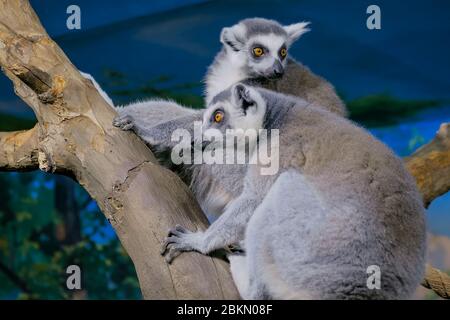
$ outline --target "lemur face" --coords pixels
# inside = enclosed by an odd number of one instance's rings
[[[234,130],[233,134],[236,136],[236,132],[239,131],[237,135],[244,134],[247,129],[252,129],[256,132],[263,127],[263,123],[266,110],[266,104],[263,98],[256,89],[239,83],[224,91],[215,96],[204,113],[202,126],[204,139],[211,141],[212,136],[220,132],[224,137],[229,129]]]
[[[302,22],[286,26],[282,26],[276,21],[258,18],[244,20],[233,26],[228,28],[224,28],[221,33],[221,41],[227,49],[227,54],[231,55],[233,63],[239,64],[247,75],[248,78],[277,78],[282,76],[286,65],[288,50],[291,45],[303,34],[310,30],[307,28],[308,22]]]

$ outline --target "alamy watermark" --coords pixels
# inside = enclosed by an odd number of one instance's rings
[[[81,10],[79,6],[77,5],[69,5],[66,10],[66,13],[69,14],[66,21],[66,25],[69,30],[77,30],[81,29]]]
[[[381,28],[381,10],[379,6],[377,5],[371,5],[367,7],[366,13],[370,15],[367,19],[366,24],[367,28],[370,30],[380,30]]]
[[[171,136],[171,141],[176,143],[172,150],[171,159],[174,164],[220,164],[247,164],[259,166],[261,175],[275,175],[279,169],[279,129],[273,129],[269,130],[265,129],[227,129],[225,133],[217,129],[210,128],[203,131],[201,120],[194,122],[193,138],[187,129],[175,129]]]
[[[67,7],[66,12],[69,15],[66,20],[66,27],[70,30],[81,30],[81,10],[80,6],[72,4]],[[381,30],[381,8],[377,5],[369,5],[366,10],[366,13],[369,15],[366,21],[366,25],[369,30]]]
[[[82,289],[81,284],[81,268],[77,265],[69,265],[66,269],[66,273],[68,276],[66,280],[66,286],[68,290],[80,290]]]
[[[380,290],[381,288],[381,270],[379,266],[377,265],[371,265],[366,269],[366,273],[370,276],[368,276],[366,284],[368,289],[373,290]]]

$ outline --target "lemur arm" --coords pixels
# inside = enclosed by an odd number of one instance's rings
[[[182,106],[172,101],[156,100],[149,100],[131,104],[124,106],[114,106],[112,100],[91,75],[81,71],[82,76],[91,81],[94,86],[100,94],[120,115],[114,119],[113,124],[123,130],[132,130],[144,140],[151,145],[158,145],[164,148],[170,148],[173,144],[171,141],[171,134],[175,129],[182,128],[188,130],[193,137],[193,125],[194,121],[202,121],[202,111],[196,110]]]
[[[131,109],[127,110],[129,107],[124,108],[124,112],[114,119],[113,124],[123,130],[132,130],[147,143],[153,146],[158,146],[162,148],[172,148],[177,142],[172,140],[172,133],[178,129],[183,129],[188,131],[191,137],[194,137],[194,121],[200,121],[201,123],[202,116],[200,112],[190,112],[186,115],[172,119],[167,119],[160,122],[156,120],[157,116],[153,117],[152,118],[150,109],[155,109],[150,102],[146,107],[148,112],[143,116],[137,117],[135,116],[143,111],[135,112]],[[162,104],[158,100],[157,104]]]
[[[192,232],[179,225],[169,231],[169,235],[163,245],[162,254],[166,253],[166,261],[169,263],[182,252],[189,251],[197,251],[203,254],[207,254],[213,251],[230,245],[237,244],[244,239],[244,235],[247,224],[256,209],[261,202],[261,198],[258,191],[246,189],[240,196],[230,203],[225,211],[207,230],[203,231]]]

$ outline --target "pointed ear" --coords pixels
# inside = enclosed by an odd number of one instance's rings
[[[234,26],[230,27],[223,28],[221,32],[220,39],[221,43],[235,51],[237,51],[241,50],[245,42],[245,27],[239,24]]]
[[[297,40],[302,35],[311,30],[306,26],[310,25],[310,22],[299,22],[301,23],[297,23],[286,26],[283,27],[286,32],[287,32],[289,40],[290,45],[291,44]]]
[[[244,84],[240,83],[238,83],[233,87],[232,92],[236,105],[241,108],[244,109],[244,112],[251,106],[255,104],[255,100],[253,98],[251,94],[251,92]]]

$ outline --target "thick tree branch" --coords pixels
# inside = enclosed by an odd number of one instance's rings
[[[405,159],[407,167],[416,179],[418,186],[424,197],[424,203],[427,206],[436,198],[444,194],[450,190],[450,123],[442,124],[436,136],[431,142],[417,150],[415,153]]]
[[[28,171],[38,169],[38,127],[33,127],[35,128],[26,131],[6,132],[0,132],[0,171]]]
[[[103,99],[89,81],[83,78],[59,47],[48,36],[28,2],[24,0],[0,0],[0,64],[4,72],[13,82],[16,94],[20,97],[34,110],[38,123],[39,134],[37,138],[37,162],[40,169],[49,172],[62,172],[72,175],[88,192],[114,227],[125,249],[133,261],[144,297],[156,299],[184,298],[195,299],[236,299],[238,295],[225,262],[198,254],[182,255],[169,266],[159,252],[161,244],[169,227],[179,223],[194,229],[207,227],[207,221],[189,190],[175,174],[159,165],[149,149],[136,135],[113,128],[112,121],[116,113]],[[10,167],[22,166],[20,149],[30,151],[23,142],[26,133],[3,134],[4,146],[17,146],[0,157],[2,161]],[[29,163],[36,166],[36,152],[32,151]],[[14,137],[14,143],[8,142]]]
[[[442,124],[433,140],[419,149],[409,157],[405,158],[407,168],[415,178],[424,199],[424,205],[428,206],[432,201],[450,190],[450,123]],[[450,299],[450,276],[427,264],[425,277],[422,283],[423,286],[432,290],[441,297],[446,299]]]

